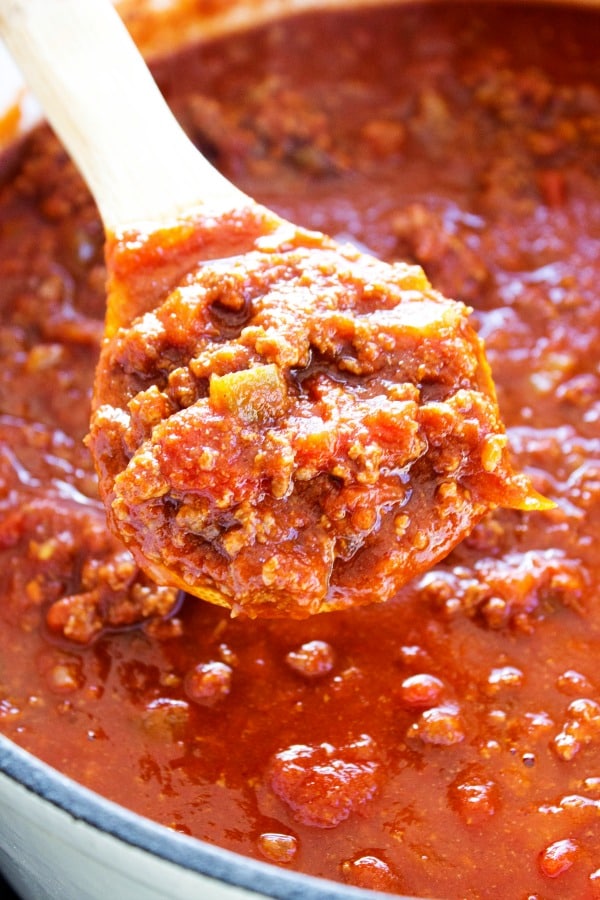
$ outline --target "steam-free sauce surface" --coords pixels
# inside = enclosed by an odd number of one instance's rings
[[[52,136],[40,129],[6,171],[0,195],[0,618],[0,727],[6,735],[88,786],[170,827],[273,863],[361,886],[426,897],[600,897],[600,590],[597,544],[600,538],[600,265],[600,83],[597,12],[471,4],[309,16],[192,51],[158,66],[158,79],[187,130],[230,179],[290,220],[357,243],[384,259],[421,263],[436,288],[471,305],[490,360],[514,460],[558,506],[548,513],[494,512],[445,561],[385,604],[320,615],[302,622],[253,622],[152,584],[108,532],[83,438],[88,429],[90,392],[104,314],[103,234],[91,200]]]

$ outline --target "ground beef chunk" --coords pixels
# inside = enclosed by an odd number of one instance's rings
[[[348,818],[354,810],[373,797],[377,789],[379,763],[376,759],[376,749],[372,740],[364,734],[359,740],[337,748],[327,742],[317,746],[305,745],[294,745],[275,754],[270,767],[270,781],[272,789],[293,811],[294,818],[307,825],[322,828],[332,828]]]

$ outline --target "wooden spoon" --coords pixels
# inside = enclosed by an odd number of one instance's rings
[[[530,510],[550,507],[511,466],[483,346],[468,321],[469,310],[434,291],[420,269],[399,263],[391,266],[285,221],[235,188],[204,159],[177,125],[115,10],[107,0],[0,0],[0,29],[54,127],[80,169],[97,202],[107,235],[108,295],[106,333],[97,374],[89,439],[110,524],[151,577],[248,615],[301,616],[390,598],[406,581],[444,556],[490,508],[501,505]]]

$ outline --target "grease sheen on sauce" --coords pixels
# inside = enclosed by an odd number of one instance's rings
[[[261,859],[360,886],[424,896],[495,898],[600,897],[600,594],[597,544],[600,538],[600,269],[600,83],[597,12],[469,4],[310,16],[207,46],[161,64],[156,75],[180,118],[200,146],[241,188],[295,222],[355,241],[383,258],[419,262],[439,289],[470,304],[486,344],[515,460],[558,505],[551,513],[497,512],[485,519],[449,558],[387,604],[295,622],[247,622],[199,602],[153,592],[108,537],[87,456],[82,445],[103,312],[102,233],[90,199],[50,134],[38,131],[6,178],[0,194],[0,587],[0,726],[6,735],[86,785],[168,826]]]

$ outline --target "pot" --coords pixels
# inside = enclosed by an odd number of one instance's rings
[[[386,895],[342,885],[293,872],[241,856],[162,827],[90,791],[39,760],[0,734],[0,869],[22,900],[105,900],[109,896],[134,900],[243,900],[258,896],[286,900],[372,900]],[[381,5],[381,0],[264,0],[219,0],[205,3],[189,0],[169,4],[124,0],[119,6],[132,33],[147,57],[156,57],[202,36],[214,36],[313,7],[344,7],[351,5]],[[7,153],[20,136],[33,126],[41,116],[34,100],[23,89],[18,72],[0,47],[0,81],[3,91],[0,101],[6,114],[0,134],[0,147]],[[599,5],[595,0],[583,0],[588,5]]]

